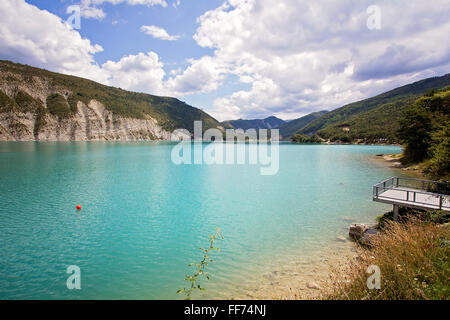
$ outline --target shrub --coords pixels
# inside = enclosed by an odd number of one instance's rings
[[[449,240],[450,232],[448,225],[438,225],[428,222],[412,219],[404,223],[397,223],[389,222],[380,234],[375,236],[371,240],[371,249],[359,249],[358,258],[351,262],[344,272],[336,270],[331,277],[335,279],[330,285],[330,292],[326,298],[331,299],[347,299],[356,300],[363,299],[400,300],[425,299],[449,299],[450,289],[448,285],[448,275],[450,271],[450,244]],[[366,282],[369,276],[366,272],[370,265],[377,265],[381,271],[381,290],[368,289]]]
[[[4,92],[0,90],[0,112],[10,112],[17,108],[18,107],[16,103],[10,98]]]
[[[190,300],[191,296],[195,290],[205,291],[205,290],[198,282],[201,276],[207,280],[211,279],[209,275],[206,271],[208,264],[214,261],[211,257],[211,251],[215,250],[220,251],[221,250],[213,245],[217,239],[224,239],[217,227],[215,235],[209,235],[209,244],[208,248],[200,248],[203,253],[203,259],[198,263],[191,263],[189,266],[195,267],[195,272],[191,275],[187,274],[185,277],[185,281],[189,282],[189,286],[181,289],[177,291],[177,294],[183,294],[186,296],[186,300]]]
[[[439,224],[450,223],[450,213],[442,210],[423,210],[404,207],[400,207],[399,209],[398,222],[405,222],[416,219],[427,222]],[[393,211],[390,211],[382,215],[377,218],[380,230],[382,229],[387,225],[393,221]]]
[[[53,94],[47,97],[47,110],[52,114],[56,116],[61,119],[69,117],[71,115],[71,111],[67,102],[65,98],[59,94]]]
[[[67,100],[67,102],[69,105],[70,110],[72,113],[76,113],[78,110],[77,104],[79,100],[73,95],[70,95]]]
[[[322,141],[322,139],[317,135],[312,135],[312,136],[301,134],[296,134],[291,137],[292,142],[297,143],[321,143]]]

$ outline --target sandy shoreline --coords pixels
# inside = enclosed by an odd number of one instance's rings
[[[292,257],[288,263],[262,275],[261,281],[256,284],[248,285],[241,293],[233,298],[238,300],[241,299],[273,300],[308,300],[321,299],[321,296],[326,292],[332,271],[346,266],[349,261],[357,257],[357,252],[354,243],[347,239],[344,241],[337,240],[337,244],[332,244],[328,247],[307,257]]]
[[[370,158],[377,164],[394,170],[398,170],[399,173],[408,175],[414,177],[419,178],[423,176],[423,174],[420,169],[417,165],[409,166],[404,165],[400,162],[401,154],[380,154]]]

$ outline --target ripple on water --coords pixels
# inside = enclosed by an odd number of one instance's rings
[[[184,275],[191,270],[187,265],[201,259],[203,253],[197,248],[208,245],[208,236],[219,226],[226,240],[216,242],[222,251],[214,256],[215,262],[208,267],[213,279],[204,285],[209,289],[201,297],[226,298],[232,297],[267,298],[292,294],[292,290],[309,291],[305,283],[311,276],[326,273],[326,264],[334,260],[332,251],[345,250],[349,243],[335,240],[341,236],[345,237],[349,223],[371,221],[388,206],[371,202],[371,184],[394,174],[390,169],[373,165],[369,158],[375,154],[401,152],[400,148],[384,146],[313,146],[284,144],[280,146],[280,169],[276,176],[260,176],[259,167],[250,165],[220,166],[176,166],[170,160],[172,145],[147,143],[0,143],[0,192],[2,203],[0,210],[0,241],[2,248],[0,259],[0,298],[7,299],[143,299],[167,299],[180,298],[174,293],[184,285]],[[79,265],[82,273],[82,291],[69,291],[66,287],[66,268],[70,265]],[[84,206],[81,212],[74,210],[77,204]]]

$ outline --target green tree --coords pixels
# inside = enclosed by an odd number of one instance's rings
[[[432,146],[430,150],[432,156],[427,166],[425,171],[431,178],[440,180],[442,179],[449,180],[450,164],[450,121],[447,121],[446,125],[440,130],[436,132],[433,136],[433,141],[437,141],[437,144]]]
[[[430,92],[423,97],[418,99],[415,104],[405,110],[404,114],[398,134],[405,145],[404,162],[420,162],[424,172],[433,180],[448,181],[450,176],[450,88],[443,88],[445,89]]]
[[[413,106],[405,110],[403,119],[400,122],[400,128],[398,132],[399,137],[405,145],[404,159],[408,162],[418,162],[427,158],[431,142],[431,137],[430,133],[431,129],[431,120],[430,115],[423,101],[419,99]]]

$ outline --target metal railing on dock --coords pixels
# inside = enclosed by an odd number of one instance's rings
[[[386,203],[390,203],[395,205],[406,206],[428,209],[436,209],[450,211],[450,194],[449,196],[450,183],[410,178],[392,177],[373,186],[373,200]]]

